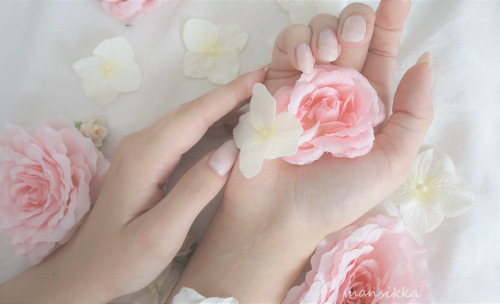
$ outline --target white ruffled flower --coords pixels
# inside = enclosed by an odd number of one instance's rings
[[[189,19],[184,27],[183,36],[184,42],[188,50],[185,54],[184,58],[183,67],[185,75],[194,78],[207,78],[215,84],[226,84],[237,77],[240,66],[240,54],[247,42],[248,38],[248,34],[242,31],[238,25],[216,25],[209,21],[198,19]]]
[[[292,23],[299,24],[308,24],[312,17],[318,14],[330,14],[338,16],[343,8],[351,1],[349,0],[276,0],[282,8],[288,12]]]
[[[80,132],[86,137],[91,139],[93,142],[95,147],[98,148],[102,146],[104,138],[107,136],[108,132],[107,126],[105,120],[100,117],[92,117],[89,121],[81,123],[79,127]]]
[[[234,128],[233,133],[236,145],[240,149],[239,162],[239,168],[245,177],[250,178],[258,174],[262,166],[264,159],[274,159],[295,154],[299,146],[299,139],[303,129],[300,123],[293,114],[286,112],[281,113],[275,117],[276,111],[276,101],[267,90],[263,84],[256,83],[253,88],[253,95],[250,102],[250,111],[241,116],[238,125]]]
[[[445,217],[452,217],[457,216],[465,212],[471,205],[474,199],[474,194],[468,190],[465,184],[455,173],[455,167],[450,157],[443,152],[431,148],[419,154],[416,159],[406,183],[390,196],[389,200],[399,206],[399,212],[401,217],[407,226],[411,230],[416,233],[426,233],[431,231],[438,227]]]
[[[106,105],[112,103],[120,93],[132,92],[138,90],[141,84],[142,78],[142,73],[134,58],[134,53],[130,45],[124,37],[116,37],[102,42],[93,50],[93,57],[84,58],[79,60],[73,64],[73,68],[78,75],[83,79],[84,89],[87,96],[95,103],[99,105]]]

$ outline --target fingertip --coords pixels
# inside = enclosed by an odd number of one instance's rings
[[[337,36],[341,45],[347,46],[351,48],[358,47],[367,43],[371,40],[371,38],[375,21],[375,13],[371,7],[365,4],[357,3],[352,3],[345,8],[341,13],[339,17],[339,26]]]

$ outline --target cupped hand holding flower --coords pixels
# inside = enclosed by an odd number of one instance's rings
[[[280,302],[318,244],[326,235],[351,223],[386,197],[400,186],[406,178],[433,116],[431,89],[432,68],[428,58],[425,54],[417,64],[408,70],[398,86],[391,115],[381,130],[375,134],[372,150],[363,149],[367,154],[353,158],[333,157],[329,152],[310,164],[301,166],[288,163],[282,159],[265,160],[260,173],[251,179],[244,177],[239,170],[234,169],[226,186],[224,201],[209,229],[178,284],[194,288],[206,296],[235,296],[240,302]],[[293,88],[300,77],[311,77],[301,71],[311,72],[315,63],[349,67],[358,71],[370,82],[387,109],[391,108],[391,92],[400,36],[410,5],[409,1],[394,1],[382,0],[376,14],[370,7],[360,4],[352,4],[345,8],[338,18],[330,15],[317,15],[308,26],[292,25],[284,29],[277,38],[272,60],[264,83],[270,92],[279,101],[278,90],[286,86]],[[205,267],[202,273],[192,271],[209,259],[214,267]],[[371,129],[379,120],[379,111],[371,113]],[[348,19],[354,15],[365,22],[353,25]],[[234,240],[222,246],[219,240],[224,238]],[[252,261],[242,261],[241,256],[256,258]],[[237,265],[230,269],[219,267],[225,264]],[[251,275],[245,276],[245,269],[253,269]],[[348,124],[347,133],[357,124]],[[239,282],[246,282],[245,288],[241,288]],[[311,85],[319,85],[319,81],[313,81]],[[353,120],[360,121],[360,117],[353,116]],[[255,279],[259,275],[267,280]],[[218,243],[218,248],[209,243]],[[259,255],[262,250],[268,254]],[[214,292],[219,288],[219,295]]]

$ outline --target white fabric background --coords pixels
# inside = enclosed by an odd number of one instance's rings
[[[163,113],[215,87],[206,80],[193,80],[183,76],[182,60],[185,49],[182,40],[182,27],[189,18],[197,17],[210,20],[217,24],[239,24],[249,35],[249,41],[242,55],[241,72],[262,63],[268,55],[268,41],[290,22],[288,16],[275,1],[187,1],[167,3],[156,12],[145,16],[137,25],[126,27],[106,14],[97,1],[45,1],[0,0],[0,125],[7,121],[19,124],[28,124],[62,114],[76,121],[86,120],[97,114],[107,119],[110,131],[103,152],[110,159],[120,138],[151,123]],[[477,196],[475,203],[464,215],[446,219],[435,231],[417,238],[429,251],[431,282],[435,303],[500,303],[500,234],[499,193],[500,115],[500,1],[472,1],[438,0],[434,1],[415,1],[404,31],[396,77],[397,82],[423,51],[431,51],[435,71],[433,92],[436,118],[425,140],[425,146],[433,146],[448,153],[455,162],[457,170]],[[121,95],[111,106],[99,107],[90,102],[84,94],[81,80],[70,67],[78,59],[90,56],[93,50],[102,40],[123,35],[131,44],[144,75],[142,87],[138,92]],[[16,257],[0,236],[0,283],[29,266],[24,257]],[[204,152],[218,146],[222,139],[205,139],[183,162],[184,169]],[[200,217],[192,231],[200,237],[216,206],[212,204]],[[377,1],[368,3],[376,8]]]

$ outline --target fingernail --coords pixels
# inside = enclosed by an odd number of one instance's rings
[[[433,81],[434,79],[432,67],[432,63],[431,56],[429,52],[424,52],[419,58],[417,61],[417,65],[419,63],[427,63],[430,65],[431,69],[431,86],[433,86]]]
[[[234,140],[229,140],[216,150],[211,156],[208,161],[209,166],[213,169],[222,177],[226,176],[233,166],[236,160],[239,151],[235,144]]]
[[[357,42],[361,41],[365,38],[366,32],[366,21],[362,16],[358,15],[354,15],[346,19],[343,28],[342,33],[342,37],[344,41],[349,42]]]
[[[254,67],[247,70],[240,75],[245,75],[256,71],[262,69],[267,69],[268,66],[269,68],[269,64],[262,64],[258,65]]]
[[[337,40],[335,35],[332,29],[323,29],[318,36],[318,50],[321,60],[326,61],[334,61],[337,57]]]
[[[417,62],[418,63],[424,62],[429,63],[431,63],[431,59],[430,54],[429,52],[424,52],[419,58]]]
[[[312,54],[310,46],[306,43],[302,43],[298,45],[297,44],[296,50],[297,66],[299,70],[305,73],[311,73],[313,69],[315,61],[315,60]]]

